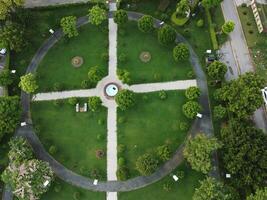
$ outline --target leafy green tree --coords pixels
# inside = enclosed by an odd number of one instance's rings
[[[0,72],[0,86],[6,86],[10,85],[13,81],[11,74],[9,70],[2,70],[4,71]]]
[[[64,33],[65,34],[70,38],[76,36],[78,36],[78,32],[76,26],[76,22],[77,18],[74,16],[66,16],[68,17],[63,17],[61,20],[60,24]]]
[[[227,34],[231,33],[234,29],[235,27],[235,23],[232,21],[228,21],[226,22],[222,25],[222,29],[223,33]]]
[[[17,6],[18,7],[24,6],[23,5],[25,1],[26,0],[0,0],[0,20],[5,20],[7,18],[8,14],[16,10]]]
[[[128,15],[126,11],[121,9],[119,10],[117,10],[114,15],[114,22],[118,24],[119,25],[123,25],[127,23],[128,21]]]
[[[24,35],[24,28],[18,24],[16,23],[6,22],[6,23],[0,30],[0,42],[2,45],[3,46],[15,51],[19,52],[25,44]]]
[[[29,144],[24,138],[20,137],[15,137],[11,139],[9,143],[10,149],[8,153],[8,157],[10,162],[15,165],[18,166],[23,162],[26,160],[34,159],[33,158],[33,154],[31,146]]]
[[[175,42],[176,37],[176,33],[175,29],[168,25],[165,25],[159,29],[158,32],[158,39],[159,43],[164,45],[168,45]]]
[[[154,29],[153,24],[153,17],[149,15],[145,15],[141,17],[138,21],[138,27],[140,31],[146,33],[150,32]]]
[[[236,191],[228,186],[227,186],[211,177],[208,177],[202,181],[200,181],[200,187],[196,189],[194,194],[193,196],[193,200],[238,200],[240,199]]]
[[[220,94],[219,96],[221,100],[227,103],[227,107],[229,111],[239,118],[249,118],[251,114],[263,104],[263,100],[261,92],[261,90],[264,86],[265,85],[265,81],[258,75],[251,72],[245,74],[240,76],[237,80],[233,80],[227,84],[226,84],[219,90]]]
[[[215,7],[219,5],[220,5],[220,3],[224,0],[202,0],[202,5],[207,8]]]
[[[101,8],[97,5],[95,6],[94,6],[90,9],[89,10],[89,15],[88,13],[89,20],[91,24],[95,25],[99,26],[98,25],[102,24],[103,21],[107,19],[107,15],[106,10],[105,10]]]
[[[78,99],[76,97],[72,97],[68,99],[68,103],[73,106],[77,104],[78,103]]]
[[[173,52],[173,57],[176,62],[177,62],[188,59],[190,55],[189,49],[187,45],[183,43],[182,43],[178,44],[178,45],[174,47]]]
[[[10,134],[14,132],[20,120],[21,110],[20,102],[19,97],[15,96],[11,97],[0,97],[0,140],[6,134]]]
[[[131,80],[130,77],[130,72],[124,69],[118,69],[117,72],[118,77],[123,83],[128,84],[129,84]]]
[[[136,162],[136,168],[141,174],[145,176],[150,175],[157,169],[159,163],[157,159],[151,154],[150,153],[146,153],[138,158]]]
[[[200,90],[199,88],[195,86],[190,86],[192,87],[187,88],[185,92],[185,94],[186,98],[190,100],[194,100],[198,98],[200,95]]]
[[[229,180],[234,187],[239,190],[247,194],[254,192],[257,188],[262,186],[266,182],[267,176],[267,135],[262,132],[262,130],[255,128],[251,121],[243,120],[232,119],[228,123],[228,125],[223,127],[221,131],[221,140],[224,144],[222,150],[222,160],[225,168],[233,177]]]
[[[90,68],[89,72],[88,73],[88,78],[91,83],[95,84],[99,81],[101,80],[104,75],[103,71],[97,66]]]
[[[19,86],[21,89],[27,93],[34,93],[38,88],[37,82],[36,80],[36,76],[34,74],[30,73],[29,73],[25,75],[20,77],[20,81]]]
[[[184,104],[182,108],[183,112],[185,115],[187,117],[191,119],[195,118],[198,112],[199,113],[201,109],[201,108],[200,104],[198,102],[194,101],[188,101],[188,102]]]
[[[157,149],[157,154],[159,158],[163,161],[165,161],[169,160],[171,156],[171,152],[169,146],[167,145],[161,145],[163,146],[159,146]]]
[[[121,89],[115,97],[115,100],[118,105],[118,107],[122,110],[126,110],[131,107],[134,106],[136,99],[135,93],[132,91],[125,89],[122,90]]]
[[[102,102],[100,98],[100,97],[95,96],[93,97],[89,97],[88,103],[89,107],[90,110],[94,112],[98,111],[100,109]]]
[[[120,166],[116,173],[118,180],[123,181],[127,180],[129,176],[129,171],[125,166],[121,166],[121,168]]]
[[[216,138],[209,138],[205,135],[204,134],[200,134],[195,137],[195,138],[187,140],[183,153],[185,158],[190,164],[193,170],[199,171],[205,174],[206,174],[210,171],[212,167],[211,162],[211,153],[215,150],[221,147],[221,145],[217,140]]]
[[[2,175],[2,179],[4,183],[10,185],[12,189],[14,195],[19,199],[39,199],[43,193],[45,193],[49,188],[53,179],[53,174],[52,170],[47,162],[31,159],[33,160],[27,160],[20,164],[22,165],[16,166],[12,165],[12,163],[6,168]],[[49,183],[45,186],[46,181]]]
[[[266,187],[262,189],[257,189],[256,193],[254,195],[252,194],[246,198],[248,199],[246,200],[266,200],[267,198],[267,187]]]
[[[215,106],[214,109],[214,117],[218,119],[222,119],[226,116],[227,112],[226,108],[221,105],[217,105],[219,106]]]
[[[227,71],[227,67],[224,63],[217,61],[212,62],[207,68],[208,74],[212,79],[221,80],[223,79]]]
[[[187,17],[187,13],[191,12],[190,11],[189,1],[187,0],[181,0],[178,4],[177,2],[176,10],[176,14],[182,17]]]

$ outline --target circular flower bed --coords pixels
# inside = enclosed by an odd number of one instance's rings
[[[77,68],[81,66],[83,63],[83,58],[79,56],[76,56],[72,58],[71,63],[73,66],[73,67]]]
[[[142,62],[146,63],[150,61],[151,59],[151,54],[149,52],[145,52],[145,51],[141,53],[139,57]]]

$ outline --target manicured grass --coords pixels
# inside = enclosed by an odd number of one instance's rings
[[[131,83],[141,83],[154,82],[169,81],[181,79],[188,79],[187,75],[192,69],[189,61],[180,62],[176,63],[173,58],[172,51],[174,44],[170,46],[164,46],[159,44],[157,38],[156,33],[143,33],[139,31],[136,22],[130,22],[124,27],[125,35],[119,34],[118,37],[118,57],[123,53],[125,53],[127,57],[126,63],[118,61],[118,67],[121,69],[125,69],[130,72]],[[148,51],[151,55],[151,60],[147,63],[142,62],[139,58],[140,54],[144,51]]]
[[[88,9],[93,5],[91,4],[84,4],[80,5],[71,5],[67,6],[53,7],[37,9],[25,9],[24,14],[30,16],[30,20],[25,20],[26,26],[26,30],[25,42],[27,42],[27,48],[20,52],[16,53],[12,52],[11,56],[11,60],[10,69],[17,69],[16,78],[14,82],[10,88],[11,95],[16,94],[20,94],[20,90],[18,87],[19,77],[24,75],[27,67],[35,53],[44,41],[51,35],[48,30],[51,28],[56,29],[60,27],[60,22],[61,18],[66,16],[73,15],[78,17],[80,16],[84,16],[88,13]]]
[[[184,140],[186,135],[186,131],[180,131],[179,126],[180,122],[188,122],[189,126],[191,126],[190,120],[185,118],[182,112],[182,106],[186,101],[184,95],[184,91],[167,91],[167,100],[161,100],[159,97],[158,92],[137,95],[137,102],[134,108],[126,111],[122,111],[118,110],[118,144],[124,144],[126,147],[126,151],[122,155],[126,160],[127,167],[130,169],[131,178],[140,174],[135,169],[135,162],[139,156],[144,154],[145,152],[153,150],[159,146],[160,146],[168,143],[173,153]],[[125,123],[120,123],[120,119],[124,119]]]
[[[89,176],[92,169],[99,169],[103,175],[104,180],[106,176],[106,160],[105,156],[100,159],[96,157],[96,150],[102,150],[106,153],[106,119],[107,113],[104,107],[97,113],[88,112],[86,113],[75,113],[75,106],[70,105],[66,102],[60,106],[56,106],[50,101],[45,102],[34,102],[32,105],[32,116],[34,125],[39,129],[38,135],[47,150],[49,149],[51,145],[55,145],[58,150],[54,157],[60,162],[68,168],[82,175]],[[86,102],[85,99],[79,101],[82,102]],[[99,140],[98,135],[102,135]]]
[[[203,179],[203,175],[194,171],[184,164],[183,164],[177,168],[178,169],[174,171],[174,173],[178,171],[184,171],[185,176],[184,177],[184,178],[175,183],[171,176],[171,175],[166,177],[160,181],[153,184],[142,189],[137,190],[123,193],[119,193],[119,199],[122,200],[137,200],[135,199],[142,200],[172,200],[176,199],[183,200],[188,200],[192,199],[193,193],[194,195],[195,188],[199,187],[199,180]],[[172,183],[172,187],[171,191],[168,192],[163,189],[163,185],[167,182],[171,182]]]
[[[79,193],[80,197],[79,200],[86,200],[90,199],[97,200],[105,200],[105,193],[101,192],[95,192],[77,188],[66,183],[62,181],[58,180],[56,180],[54,184],[53,184],[48,192],[41,197],[41,200],[73,200],[74,198],[75,193]],[[58,192],[57,189],[60,188],[60,189]]]
[[[39,91],[45,91],[56,90],[52,87],[56,82],[63,86],[64,89],[74,89],[81,88],[82,81],[88,79],[87,75],[88,71],[91,67],[98,66],[103,71],[105,76],[107,73],[107,61],[104,61],[101,57],[101,53],[107,53],[107,41],[108,35],[107,30],[103,31],[104,28],[107,28],[106,24],[101,28],[95,26],[90,24],[88,24],[79,29],[79,36],[69,39],[61,39],[48,53],[44,58],[39,67],[37,71],[39,79],[38,80],[39,87]],[[71,63],[71,59],[76,56],[81,56],[84,62],[82,66],[78,68],[73,67]]]

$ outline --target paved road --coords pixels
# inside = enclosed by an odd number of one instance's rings
[[[227,75],[226,78],[231,79],[239,78],[238,77],[239,74],[243,74],[250,71],[254,71],[254,68],[250,55],[242,27],[238,14],[235,2],[234,0],[224,0],[221,5],[224,16],[224,17],[226,21],[231,20],[235,22],[235,28],[233,32],[229,35],[230,39],[230,45],[228,45],[228,49],[227,49],[228,53],[232,53],[233,56],[236,64],[231,66],[233,71],[233,74],[231,70],[229,70]],[[256,125],[256,126],[266,132],[267,132],[267,122],[266,115],[264,109],[265,108],[260,108],[254,113],[253,118]],[[230,48],[230,46],[232,51],[228,51]],[[228,59],[232,61],[232,58]]]
[[[51,6],[55,6],[69,4],[86,3],[90,1],[91,0],[26,0],[25,3],[25,7],[27,8],[44,7]]]
[[[66,182],[79,187],[90,190],[99,191],[117,192],[118,191],[129,191],[144,187],[153,183],[161,179],[173,171],[183,160],[183,145],[180,146],[174,154],[172,158],[159,168],[152,175],[144,177],[142,176],[125,181],[116,181],[100,182],[97,186],[93,185],[93,180],[87,178],[79,175],[67,169],[47,153],[39,139],[33,131],[33,127],[29,125],[25,127],[21,127],[17,130],[16,135],[26,137],[33,148],[37,158],[41,159],[48,162],[57,176]],[[203,132],[209,135],[213,135],[213,130],[209,105],[207,82],[205,74],[203,71],[197,56],[190,44],[189,45],[190,53],[190,60],[195,72],[197,80],[197,84],[201,91],[200,102],[203,108],[203,118],[195,120],[189,133],[189,136],[193,136],[199,132]],[[27,73],[36,71],[40,62],[48,51],[62,35],[62,31],[57,31],[54,36],[51,36],[36,53],[31,62],[27,70]],[[23,92],[21,95],[23,110],[23,117],[24,121],[31,122],[30,115],[30,96]],[[129,18],[133,20],[137,20],[143,15],[139,13],[128,12]],[[181,35],[177,34],[177,42],[187,42]],[[79,18],[79,25],[86,24],[88,21],[84,18]],[[155,26],[160,27],[160,21],[155,19],[154,20]],[[214,175],[218,174],[216,171]]]

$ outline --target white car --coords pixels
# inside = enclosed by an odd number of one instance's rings
[[[7,51],[7,49],[3,48],[1,50],[0,48],[0,53],[1,55],[5,55]]]
[[[265,88],[260,91],[262,91],[262,95],[265,103],[267,106],[267,87],[265,87]]]

